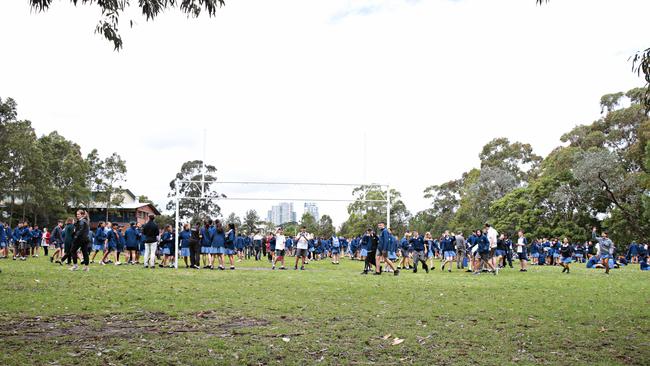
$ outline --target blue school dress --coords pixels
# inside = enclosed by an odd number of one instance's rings
[[[181,246],[181,253],[180,253],[182,257],[190,257],[189,240],[191,237],[191,232],[188,228],[187,230],[183,230],[179,235],[180,242]]]
[[[226,235],[224,231],[222,230],[218,230],[214,228],[212,241],[211,246],[212,250],[212,254],[225,254]]]

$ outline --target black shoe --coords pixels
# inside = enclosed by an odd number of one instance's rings
[[[305,268],[306,267],[302,266],[300,268],[301,272],[303,270],[305,270]]]
[[[414,274],[417,273],[417,269],[416,267],[413,271]],[[398,269],[397,271],[399,271]]]
[[[365,271],[361,272],[361,275],[367,275],[368,273],[368,271]]]
[[[378,272],[375,272],[372,274],[377,276],[382,274]]]
[[[468,269],[464,272],[470,273],[473,271],[469,269]]]
[[[450,269],[447,271],[450,273],[453,271]]]
[[[150,267],[148,265],[144,265],[144,268],[147,269]]]
[[[235,268],[236,267],[232,266],[231,265],[230,270],[235,270]]]
[[[427,274],[428,272],[429,274],[429,269],[425,264],[424,268]]]
[[[400,270],[395,270],[394,275],[394,276],[398,276],[400,272]]]
[[[53,257],[50,257],[50,262],[53,263],[54,259]]]

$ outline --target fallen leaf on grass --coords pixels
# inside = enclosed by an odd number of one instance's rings
[[[392,343],[393,346],[398,345],[404,342],[404,339],[395,338]]]
[[[283,340],[283,341],[288,343],[289,341],[290,343],[290,338],[285,337],[281,339]]]
[[[390,338],[392,334],[389,334],[385,335],[383,338],[382,336],[383,340],[386,340]]]
[[[606,328],[602,327],[601,327],[599,331],[600,333],[604,333],[608,331]]]

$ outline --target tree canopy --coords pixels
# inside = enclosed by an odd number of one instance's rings
[[[113,44],[115,50],[119,50],[123,47],[123,43],[119,28],[125,12],[132,7],[137,7],[140,11],[147,21],[153,20],[163,12],[167,10],[176,9],[190,17],[196,18],[203,13],[207,13],[209,17],[215,16],[217,9],[225,5],[225,0],[138,0],[137,2],[130,0],[69,0],[75,6],[80,4],[99,8],[101,15],[95,29],[95,33],[100,34]],[[29,0],[32,9],[39,12],[48,10],[52,5],[53,0]],[[133,20],[129,19],[130,26],[133,26]]]

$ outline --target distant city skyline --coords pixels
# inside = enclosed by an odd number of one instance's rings
[[[288,222],[296,222],[297,220],[295,211],[292,202],[280,202],[278,205],[274,205],[267,213],[267,221],[272,223],[275,225],[281,225]]]

